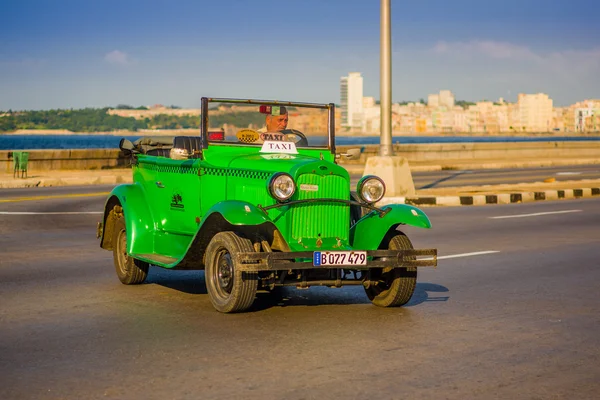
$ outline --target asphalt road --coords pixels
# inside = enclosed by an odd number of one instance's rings
[[[492,185],[541,182],[552,177],[557,181],[565,181],[595,179],[600,179],[600,165],[581,165],[575,166],[532,168],[498,169],[458,170],[448,170],[425,172],[413,172],[412,175],[416,190],[423,189],[442,188],[463,186],[480,185]],[[360,174],[353,174],[352,180],[354,186],[360,177]]]
[[[536,168],[508,169],[451,170],[412,173],[414,183],[417,190],[423,189],[456,187],[465,186],[492,185],[539,182],[552,177],[557,181],[572,181],[594,179],[600,179],[600,165],[581,165],[575,166]],[[15,189],[0,189],[0,204],[7,199],[23,197],[52,196],[67,194],[77,194],[81,195],[90,193],[109,192],[114,185],[91,185],[87,186],[46,187],[42,193],[41,188]],[[361,175],[357,174],[351,174],[351,187],[355,187]]]
[[[214,311],[207,296],[202,272],[177,272],[151,268],[147,284],[126,287],[118,282],[112,266],[112,254],[99,248],[94,228],[104,201],[104,196],[66,197],[68,189],[55,198],[0,202],[0,399],[340,399],[509,399],[596,399],[600,386],[600,199],[550,201],[499,206],[426,208],[434,229],[405,229],[416,247],[437,247],[440,255],[439,268],[421,270],[415,295],[407,307],[383,310],[370,304],[361,288],[290,290],[282,304],[260,295],[252,312],[227,316]],[[30,192],[15,190],[13,199],[27,197]]]

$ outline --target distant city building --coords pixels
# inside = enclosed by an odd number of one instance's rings
[[[349,75],[340,79],[340,93],[342,116],[341,127],[352,128],[362,128],[364,116],[363,113],[363,78],[359,72],[351,72]]]
[[[536,94],[519,94],[517,103],[519,111],[519,120],[520,124],[517,130],[528,132],[546,132],[551,131],[553,119],[553,102],[545,93],[538,93]]]
[[[381,129],[381,121],[380,117],[381,109],[380,105],[376,103],[375,97],[363,97],[363,111],[362,132],[372,134],[379,134]]]
[[[427,105],[430,107],[434,108],[438,108],[439,106],[439,94],[429,94],[428,96]]]
[[[451,91],[447,90],[443,90],[436,94],[432,94],[428,95],[428,106],[434,108],[444,107],[450,111],[455,105],[455,96]]]
[[[392,128],[393,132],[412,133],[441,133],[464,132],[495,134],[505,132],[550,132],[554,131],[575,132],[600,132],[600,100],[586,100],[566,107],[554,108],[552,99],[545,93],[529,94],[519,94],[517,103],[510,103],[501,98],[496,101],[485,101],[456,105],[455,95],[449,90],[442,90],[438,93],[427,95],[427,105],[420,102],[397,104],[392,104]],[[363,78],[359,72],[351,72],[348,76],[340,78],[341,114],[340,126],[355,133],[376,134],[380,133],[381,110],[380,106],[374,97],[363,97]]]
[[[363,109],[366,108],[375,107],[377,106],[376,101],[374,97],[363,97]]]
[[[586,100],[574,104],[564,110],[562,115],[563,117],[565,131],[586,132],[600,131],[600,100]]]

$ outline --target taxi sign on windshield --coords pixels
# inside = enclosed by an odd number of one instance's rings
[[[279,141],[272,141],[268,140],[264,142],[260,152],[265,153],[276,153],[295,154],[299,154],[296,148],[295,143],[291,142]]]

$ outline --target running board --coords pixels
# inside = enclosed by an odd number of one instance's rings
[[[177,262],[179,260],[176,258],[170,257],[152,253],[150,254],[131,254],[130,256],[137,259],[147,262],[154,265],[163,266],[168,266]]]

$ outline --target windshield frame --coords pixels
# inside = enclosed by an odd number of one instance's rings
[[[268,100],[246,99],[220,98],[201,97],[201,117],[200,132],[202,145],[203,149],[208,148],[209,143],[208,138],[209,116],[209,103],[218,103],[241,104],[260,105],[283,106],[313,108],[326,109],[328,113],[327,135],[328,135],[328,148],[332,154],[335,154],[335,104],[297,102]]]

